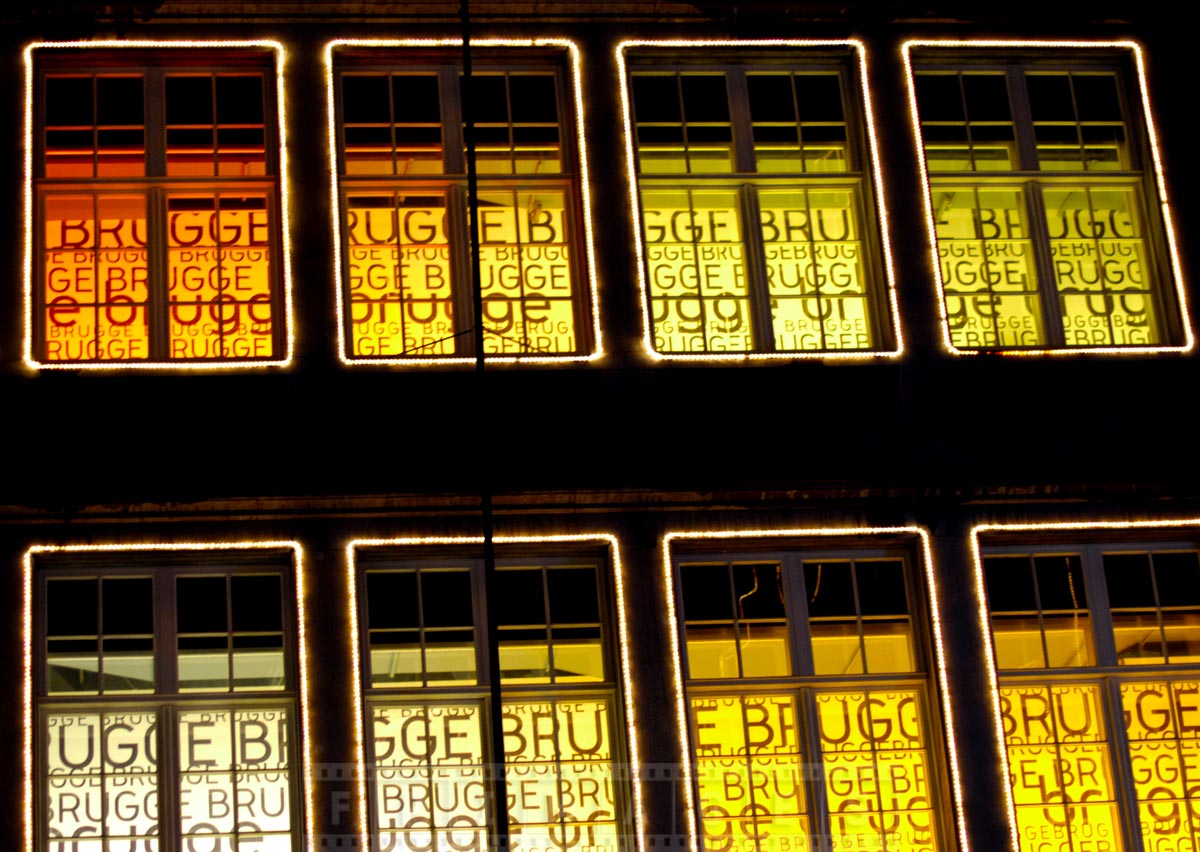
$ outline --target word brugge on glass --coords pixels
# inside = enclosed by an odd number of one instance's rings
[[[913,77],[950,343],[962,350],[1180,347],[1184,334],[1160,197],[1139,82],[1126,51],[1004,53],[989,63],[976,52],[970,65],[962,63],[961,51],[929,51],[918,49]]]
[[[619,734],[622,717],[615,684],[606,569],[601,561],[587,558],[502,559],[496,576],[504,609],[494,617],[499,638],[504,741],[501,748],[489,738],[485,630],[480,621],[482,563],[463,559],[396,561],[382,555],[367,557],[363,571],[366,713],[372,724],[367,736],[371,787],[371,832],[381,850],[486,850],[491,809],[490,766],[502,760],[505,766],[510,839],[513,852],[615,852],[629,848],[625,784],[614,768],[624,761]]]
[[[474,356],[474,311],[468,219],[466,121],[472,121],[478,178],[478,240],[484,353],[518,359],[586,357],[593,349],[588,268],[584,238],[580,142],[575,137],[571,79],[562,47],[539,49],[481,48],[474,60],[469,113],[458,50],[368,50],[347,45],[337,49],[334,81],[343,249],[343,335],[350,360],[460,360]]]
[[[1022,852],[1064,852],[1085,848],[1106,852],[1128,849],[1193,850],[1200,835],[1200,602],[1200,556],[1193,542],[1142,545],[1112,544],[1037,548],[986,548],[983,562],[999,682],[999,700],[1017,828]]]
[[[819,838],[830,837],[833,849],[901,849],[922,852],[944,849],[946,833],[938,816],[943,795],[936,776],[936,719],[924,670],[925,653],[909,601],[916,600],[907,554],[898,551],[789,552],[676,554],[674,562],[682,613],[681,639],[686,651],[686,687],[691,746],[698,788],[698,813],[704,850],[799,851],[826,848]]]
[[[35,564],[35,655],[36,735],[35,849],[50,852],[102,852],[109,849],[226,852],[250,848],[267,852],[299,852],[303,833],[299,814],[298,731],[293,615],[285,603],[292,599],[289,556],[244,555],[219,562],[157,554],[126,554],[122,557],[39,556]]]
[[[280,223],[279,147],[275,119],[275,57],[271,51],[145,48],[120,50],[35,49],[33,148],[36,215],[31,357],[39,365],[237,362],[279,361],[287,356]]]
[[[799,55],[793,48],[756,64],[677,64],[684,54],[672,49],[673,64],[663,64],[659,51],[630,47],[630,143],[636,150],[637,191],[642,227],[645,291],[654,351],[660,354],[751,353],[869,353],[896,347],[888,316],[885,280],[867,146],[861,81],[849,50]]]

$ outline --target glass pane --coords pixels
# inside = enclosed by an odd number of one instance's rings
[[[1160,604],[1164,607],[1189,606],[1200,606],[1200,559],[1195,551],[1180,553],[1154,553],[1153,558],[1155,577],[1157,584]]]
[[[655,349],[665,352],[706,352],[745,351],[753,348],[752,327],[737,192],[720,190],[705,191],[681,189],[675,190],[642,190],[642,197],[647,267],[655,333]]]
[[[419,628],[417,572],[381,571],[368,571],[366,575],[368,618],[368,625],[373,631],[388,628]]]
[[[1045,342],[1032,243],[1029,235],[1024,196],[1019,187],[986,189],[934,187],[932,195],[939,255],[951,336],[956,347],[979,348],[1035,346]]]
[[[557,626],[580,624],[600,624],[599,603],[596,570],[590,567],[578,568],[551,568],[546,573],[551,622]]]
[[[479,230],[485,352],[497,354],[550,355],[576,352],[578,347],[574,301],[578,287],[572,250],[571,227],[565,191],[510,191],[480,192]]]
[[[177,627],[180,634],[207,633],[225,633],[228,629],[227,596],[227,578],[223,576],[206,576],[202,577],[181,577],[177,579]]]
[[[422,686],[424,674],[419,630],[399,631],[373,630],[369,632],[371,685],[375,687],[402,686]]]
[[[167,202],[169,301],[169,356],[181,360],[219,360],[227,358],[268,358],[274,354],[274,310],[273,306],[270,219],[266,196],[211,194],[203,195],[169,195]]]
[[[425,673],[427,685],[468,685],[476,683],[476,651],[474,630],[428,630],[424,632],[425,650]]]
[[[863,248],[858,229],[860,209],[856,190],[763,190],[759,194],[761,224],[776,350],[788,351],[869,349],[873,343]]]
[[[441,193],[426,195],[352,195],[347,199],[348,289],[353,351],[355,355],[380,357],[453,355],[456,351],[452,288],[453,275],[446,219],[446,197]]]
[[[503,607],[496,614],[494,620],[497,625],[547,625],[547,617],[543,573],[539,568],[530,570],[503,570],[496,573],[495,599],[503,602]]]
[[[858,624],[853,621],[810,621],[810,634],[814,664],[814,674],[819,675],[842,675],[863,673],[865,669]]]
[[[852,563],[824,561],[822,562],[805,562],[804,567],[805,590],[808,597],[808,611],[810,619],[856,619],[858,612],[856,605],[852,573]]]
[[[236,575],[230,578],[232,613],[232,627],[235,632],[282,632],[282,599],[281,578],[277,575]]]
[[[46,358],[51,361],[113,361],[140,360],[149,357],[147,266],[146,243],[147,235],[145,197],[136,195],[87,194],[43,196],[44,327]]]
[[[234,636],[233,641],[232,669],[233,673],[233,689],[258,691],[281,690],[286,687],[286,678],[282,634],[269,635]]]
[[[734,614],[734,607],[728,566],[724,564],[718,565],[680,565],[683,594],[683,616],[687,622],[708,621],[731,621]]]
[[[470,627],[473,623],[471,576],[468,570],[452,570],[448,571],[422,571],[420,576],[423,625],[427,629],[433,627]]]
[[[1097,189],[1082,186],[1045,189],[1044,198],[1057,286],[1062,307],[1067,346],[1116,345],[1150,345],[1160,341],[1159,321],[1154,299],[1155,279],[1142,229],[1136,194],[1132,189],[1111,188]]]
[[[96,693],[100,691],[99,614],[99,582],[94,579],[48,579],[47,585],[46,621],[47,625],[46,658],[46,688],[49,694],[70,693]]]
[[[740,674],[738,662],[737,645],[733,624],[726,626],[713,626],[697,627],[689,625],[686,629],[686,642],[687,662],[689,677],[693,679],[716,678],[736,678]]]

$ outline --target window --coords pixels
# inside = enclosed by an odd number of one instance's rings
[[[89,49],[40,44],[30,51],[32,137],[29,141],[33,242],[26,360],[37,366],[217,365],[278,363],[289,358],[281,224],[280,150],[274,82],[277,57],[267,45],[235,52],[160,44],[157,48]]]
[[[484,353],[507,360],[586,358],[595,350],[598,332],[593,328],[590,253],[585,237],[588,213],[582,133],[573,97],[577,67],[574,44],[534,48],[472,41],[473,105],[468,115],[462,95],[462,49],[365,49],[352,42],[333,42],[331,105],[337,120],[334,159],[337,164],[343,264],[341,291],[343,349],[348,360],[381,363],[441,363],[473,359],[475,326],[467,177],[467,121],[472,122],[478,186],[478,238]]]
[[[1120,542],[986,546],[982,562],[999,680],[999,703],[1021,850],[1107,849],[1187,849],[1200,837],[1200,798],[1196,791],[1200,750],[1200,553],[1194,540]]]
[[[877,181],[872,182],[875,155],[868,147],[870,115],[861,45],[847,42],[824,48],[774,47],[748,42],[734,55],[725,43],[664,51],[653,42],[626,42],[621,56],[627,65],[627,135],[631,168],[636,172],[634,205],[640,217],[643,297],[648,349],[662,356],[861,357],[898,350],[898,334],[890,324],[885,236]]]
[[[766,545],[716,551],[677,544],[672,556],[680,622],[691,755],[696,778],[700,832],[705,850],[767,850],[870,849],[927,852],[944,848],[947,835],[939,814],[942,797],[938,781],[937,718],[930,697],[913,565],[906,546],[898,542],[894,547],[827,550],[791,547],[768,550]]]
[[[1045,51],[1017,43],[1006,52],[975,50],[965,63],[962,50],[922,48],[915,53],[912,90],[923,146],[939,273],[950,345],[957,350],[1056,350],[1178,348],[1191,339],[1181,309],[1179,270],[1165,239],[1170,227],[1165,201],[1156,182],[1161,170],[1147,135],[1150,122],[1138,54],[1126,48]]]
[[[34,630],[35,760],[34,849],[52,852],[103,852],[110,849],[205,850],[220,852],[251,848],[276,852],[299,852],[303,847],[299,799],[296,635],[291,554],[273,549],[221,552],[72,552],[68,549],[34,554]]]
[[[506,606],[495,618],[503,693],[503,753],[491,742],[488,699],[487,628],[483,618],[482,561],[442,551],[413,558],[388,548],[369,548],[359,553],[365,694],[373,849],[422,852],[486,848],[492,809],[489,767],[502,760],[506,768],[510,841],[514,850],[631,849],[624,783],[615,768],[624,763],[611,622],[609,580],[605,559],[601,553],[553,553],[501,558],[497,564],[498,594]]]

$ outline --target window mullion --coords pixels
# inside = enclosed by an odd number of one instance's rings
[[[1066,345],[1059,294],[1057,289],[1052,252],[1049,236],[1049,228],[1043,198],[1042,187],[1039,181],[1028,181],[1021,192],[1026,208],[1038,282],[1038,290],[1042,304],[1042,320],[1047,345],[1054,348],[1062,348]]]
[[[144,79],[145,105],[144,109],[146,157],[146,177],[162,177],[166,175],[166,159],[165,72],[160,67],[146,70]]]
[[[761,214],[756,185],[747,182],[739,190],[739,205],[743,223],[742,232],[745,255],[746,283],[751,315],[750,319],[753,339],[753,349],[757,351],[775,351],[770,293],[767,281],[764,243],[761,225]]]
[[[453,326],[456,337],[454,341],[454,352],[474,356],[474,335],[467,333],[474,328],[474,289],[481,285],[473,280],[472,241],[478,237],[469,233],[469,204],[468,189],[464,182],[447,186],[445,230],[450,249],[451,276],[454,280],[453,293]]]
[[[797,676],[810,676],[814,674],[814,662],[807,604],[808,600],[804,578],[804,561],[798,553],[790,553],[784,555],[781,561],[784,573],[785,607],[790,628],[789,633],[792,656],[792,675]]]
[[[442,128],[443,158],[445,174],[466,175],[466,170],[462,103],[460,99],[463,88],[460,69],[456,66],[443,66],[438,72]]]
[[[149,335],[151,360],[160,361],[169,359],[170,306],[169,301],[169,231],[166,188],[148,185],[145,191],[147,223],[147,322]]]
[[[828,805],[823,758],[821,747],[820,725],[815,690],[808,688],[799,690],[797,697],[798,720],[798,734],[801,739],[800,749],[803,759],[807,803],[809,811],[808,830],[812,852],[832,852],[833,827]]]
[[[1096,665],[1103,667],[1118,665],[1112,621],[1111,605],[1109,600],[1103,562],[1103,553],[1099,547],[1088,547],[1081,550],[1081,560],[1084,576],[1085,599],[1090,613],[1093,641],[1096,654]]]
[[[157,707],[157,719],[158,731],[157,742],[159,751],[158,760],[159,839],[161,852],[182,852],[183,840],[180,799],[180,786],[179,767],[181,767],[175,707],[159,703]]]
[[[1136,827],[1141,824],[1136,785],[1132,775],[1132,755],[1126,729],[1123,723],[1124,713],[1120,680],[1116,678],[1107,678],[1103,681],[1101,695],[1105,705],[1105,725],[1112,761],[1114,794],[1118,810],[1121,816],[1121,825],[1116,827],[1123,836],[1123,844],[1126,849],[1142,849],[1140,832]]]

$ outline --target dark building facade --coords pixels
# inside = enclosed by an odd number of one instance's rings
[[[1077,13],[1020,3],[995,11],[972,4],[453,4],[33,4],[4,14],[7,285],[0,289],[0,394],[9,427],[0,501],[9,698],[0,708],[11,768],[0,777],[5,848],[42,852],[386,850],[548,850],[1194,852],[1200,845],[1200,502],[1191,392],[1200,376],[1194,341],[1193,231],[1189,33],[1150,4],[1102,4]]]

